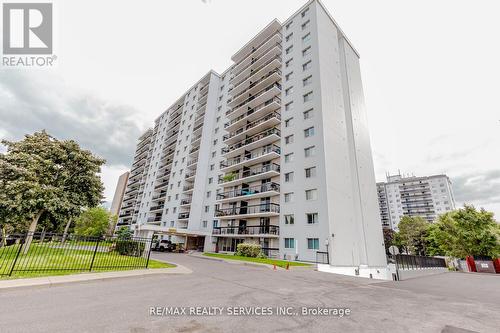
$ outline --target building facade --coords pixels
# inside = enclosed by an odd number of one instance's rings
[[[157,119],[150,135],[149,151],[144,165],[140,159],[145,137],[140,138],[133,167],[120,217],[120,224],[130,224],[140,235],[159,233],[190,248],[203,248],[207,251],[234,252],[240,242],[260,243],[266,254],[294,260],[315,261],[319,252],[328,252],[331,265],[347,267],[385,267],[386,263],[361,78],[358,54],[320,1],[311,0],[281,24],[276,18],[232,56],[233,65],[220,75],[211,71],[183,95]],[[144,166],[142,173],[136,168],[140,165]]]
[[[403,216],[421,216],[429,222],[433,222],[439,215],[455,209],[455,202],[453,194],[451,180],[445,175],[437,175],[420,177],[410,176],[403,176],[399,174],[394,176],[387,175],[387,181],[383,182],[377,183],[377,190],[379,201],[381,220],[383,228],[390,228],[394,230],[398,229],[398,223]]]

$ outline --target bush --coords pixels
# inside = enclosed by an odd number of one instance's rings
[[[117,240],[116,243],[115,250],[121,255],[134,256],[138,256],[136,257],[142,256],[142,254],[145,248],[145,244],[140,242],[133,241]]]
[[[239,245],[238,243],[236,255],[256,258],[261,252],[261,247],[259,244],[247,243],[240,243]]]
[[[267,256],[262,252],[260,252],[257,257],[257,258],[262,259],[267,259]]]

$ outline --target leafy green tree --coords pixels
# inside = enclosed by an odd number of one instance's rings
[[[0,155],[0,216],[14,229],[20,231],[27,230],[31,233],[36,231],[39,220],[45,214],[49,214],[57,221],[63,221],[73,216],[78,216],[84,207],[93,207],[99,204],[102,197],[103,185],[98,174],[105,161],[95,156],[89,151],[81,149],[75,141],[71,140],[60,141],[43,131],[26,136],[23,140],[16,142],[3,140],[2,144],[7,147],[7,152]],[[28,236],[26,241],[25,252],[29,249],[32,237]]]
[[[435,252],[446,255],[458,258],[463,258],[467,256],[489,256],[496,258],[500,256],[500,226],[494,219],[493,213],[487,211],[482,208],[478,211],[473,205],[465,205],[460,209],[440,215],[434,226],[429,232],[428,241],[434,243],[437,248]]]
[[[85,236],[101,237],[105,235],[109,228],[109,224],[113,222],[111,221],[113,217],[106,209],[100,207],[94,207],[86,210],[76,219],[75,224],[75,234]]]
[[[425,255],[425,242],[427,235],[427,231],[429,224],[424,218],[417,216],[413,217],[409,216],[403,216],[400,221],[398,225],[399,230],[395,235],[395,243],[403,248],[404,252],[411,254]]]
[[[130,240],[132,237],[133,233],[128,226],[122,226],[117,230],[116,235],[119,240]]]

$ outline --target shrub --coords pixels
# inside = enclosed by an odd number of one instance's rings
[[[257,258],[262,259],[267,259],[267,256],[262,252],[260,252],[257,257]]]
[[[261,252],[261,247],[259,244],[247,243],[239,243],[237,247],[237,251],[236,255],[248,257],[258,257],[258,256]]]
[[[121,255],[133,256],[137,256],[137,257],[141,256],[145,248],[145,244],[140,242],[133,241],[117,240],[116,243],[115,250]]]

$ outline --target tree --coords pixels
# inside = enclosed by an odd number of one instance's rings
[[[403,248],[405,252],[410,254],[425,255],[425,240],[427,235],[427,231],[429,223],[423,218],[418,216],[413,217],[409,216],[403,216],[400,221],[398,225],[398,231],[395,236],[395,242]]]
[[[495,258],[500,257],[500,226],[494,219],[493,213],[487,211],[482,208],[478,211],[473,205],[465,205],[460,209],[440,215],[434,227],[429,232],[428,240],[434,242],[437,248],[436,252],[446,255],[458,258],[464,258],[467,256],[489,256]]]
[[[133,233],[128,226],[122,226],[117,230],[116,235],[119,240],[130,240],[132,237]]]
[[[383,228],[384,243],[385,245],[386,252],[388,252],[389,247],[393,245],[395,245],[394,242],[395,233],[394,230],[387,228]]]
[[[99,204],[102,197],[103,185],[98,174],[105,161],[95,156],[89,151],[81,149],[75,141],[71,140],[60,141],[43,131],[26,136],[23,140],[16,142],[3,140],[2,144],[7,147],[7,152],[0,155],[0,217],[5,218],[6,223],[15,229],[23,231],[27,229],[29,234],[26,240],[25,253],[29,248],[32,238],[32,233],[36,231],[39,220],[45,214],[50,214],[55,220],[60,221],[66,220],[70,217],[79,215],[83,207],[93,207]]]
[[[75,224],[75,234],[83,236],[101,237],[105,235],[109,228],[109,224],[110,224],[113,217],[107,210],[101,207],[94,207],[86,210],[76,219]]]

